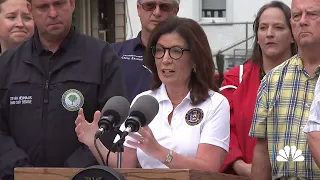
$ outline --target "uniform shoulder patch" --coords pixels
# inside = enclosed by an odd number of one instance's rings
[[[84,97],[81,92],[75,89],[70,89],[66,91],[65,91],[62,96],[61,100],[64,107],[66,109],[69,111],[77,111],[83,106],[84,102]]]

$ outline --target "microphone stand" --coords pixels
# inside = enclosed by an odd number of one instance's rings
[[[121,132],[119,128],[115,128],[115,130],[114,130],[120,137],[120,138],[115,144],[114,142],[112,149],[111,147],[111,151],[115,153],[116,151],[117,153],[117,168],[122,168],[122,154],[124,151],[124,147],[123,145],[125,141],[125,138],[128,134],[128,132],[131,132],[132,128],[133,127],[129,126],[122,132],[122,130]]]
[[[124,147],[123,145],[125,141],[125,137],[123,137],[123,135],[124,133],[118,129],[115,130],[120,137],[120,138],[113,146],[115,147],[110,150],[113,152],[117,152],[117,168],[122,168],[122,154],[124,151]]]
[[[122,168],[122,153],[124,152],[124,148],[123,144],[125,140],[125,138],[122,138],[118,141],[117,146],[117,150],[118,148],[117,155],[117,168]]]

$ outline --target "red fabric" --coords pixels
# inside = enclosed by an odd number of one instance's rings
[[[219,80],[219,72],[217,71],[216,70],[213,74],[213,78],[215,81]]]
[[[237,87],[237,89],[233,89],[229,88],[221,91],[221,93],[229,100],[230,106],[230,145],[229,152],[220,170],[220,172],[232,174],[236,174],[232,167],[233,162],[241,158],[245,162],[251,164],[252,162],[254,147],[256,143],[256,139],[248,136],[252,121],[256,100],[257,93],[260,83],[260,67],[253,63],[253,62],[249,60],[244,63],[243,69],[244,69],[241,83],[239,86],[239,66],[233,68],[225,74],[224,80],[221,86],[222,87],[226,85],[233,85]]]

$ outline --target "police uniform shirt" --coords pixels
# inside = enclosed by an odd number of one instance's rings
[[[34,36],[20,45],[3,53],[0,58],[0,96],[2,100],[0,105],[0,177],[12,175],[14,167],[21,166],[56,167],[70,166],[75,167],[85,167],[97,163],[89,149],[78,141],[75,131],[75,120],[81,107],[83,108],[87,120],[91,122],[95,111],[102,108],[108,99],[114,96],[124,96],[124,90],[118,57],[109,44],[93,37],[78,33],[72,28],[68,35],[61,44],[57,51],[53,53],[45,49],[40,42],[37,29]],[[105,144],[112,143],[115,135],[105,134],[108,139],[102,139]]]
[[[143,57],[146,49],[141,40],[141,31],[136,38],[129,40],[112,44],[112,46],[122,60],[121,61],[121,66],[124,74],[126,86],[126,97],[130,103],[134,98],[136,96],[142,92],[150,90],[151,84],[151,72],[143,63]]]
[[[149,125],[149,126],[152,131],[155,138],[159,144],[179,154],[191,157],[195,157],[198,149],[199,144],[204,143],[214,145],[223,149],[228,152],[229,148],[230,119],[229,104],[227,99],[220,94],[213,91],[209,91],[210,98],[209,96],[206,101],[196,106],[191,105],[190,93],[183,100],[175,109],[171,120],[171,124],[168,123],[168,115],[172,112],[173,107],[169,98],[166,92],[165,86],[161,85],[160,89],[153,91],[147,91],[140,94],[133,100],[133,102],[139,97],[143,95],[150,95],[156,98],[159,103],[159,112]],[[138,160],[142,168],[169,168],[161,162],[165,160],[165,158],[160,161],[144,153],[141,149],[137,149],[137,154]],[[127,140],[136,141],[127,135],[124,146],[131,148],[136,148],[126,143]]]

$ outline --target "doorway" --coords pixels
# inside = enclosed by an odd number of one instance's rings
[[[76,0],[76,7],[75,11],[73,15],[73,23],[79,31],[88,35],[96,37],[108,42],[112,43],[125,40],[125,1],[121,0]]]
[[[99,38],[101,38],[105,37],[105,39],[104,40],[110,43],[114,43],[116,39],[115,38],[115,0],[107,0],[109,1],[103,0],[99,0],[99,24]]]

